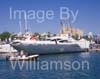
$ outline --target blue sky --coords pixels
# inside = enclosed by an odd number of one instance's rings
[[[59,16],[59,8],[62,7],[67,7],[73,11],[75,12],[77,10],[79,11],[78,14],[76,21],[73,23],[71,23],[72,28],[73,27],[82,29],[85,33],[92,32],[94,33],[92,34],[100,34],[100,0],[0,0],[0,32],[6,31],[13,32],[19,32],[19,23],[18,19],[14,20],[10,20],[9,17],[10,13],[9,12],[9,7],[12,7],[14,11],[15,10],[22,10],[22,9],[27,11],[29,10],[33,10],[37,11],[39,10],[43,10],[47,11],[49,9],[54,11],[55,13],[55,18],[52,20],[46,20],[42,23],[38,23],[34,20],[28,21],[28,25],[32,32],[41,32],[39,33],[45,32],[49,32],[47,31],[54,33],[55,33],[59,32],[60,28],[61,28]],[[22,27],[23,29],[21,30],[25,31],[23,30],[25,26],[24,23],[24,22],[22,19]]]

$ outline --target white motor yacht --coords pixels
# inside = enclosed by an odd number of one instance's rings
[[[76,40],[71,37],[66,37],[56,36],[54,37],[50,37],[44,40],[22,40],[24,41],[20,40],[16,40],[11,43],[11,47],[12,45],[16,50],[20,51],[23,50],[23,51],[28,53],[29,54],[49,54],[64,53],[74,52],[78,52],[87,51],[85,50],[89,49],[90,42],[84,39],[78,40]]]

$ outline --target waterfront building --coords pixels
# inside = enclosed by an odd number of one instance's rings
[[[59,35],[62,36],[67,36],[65,35],[74,36],[82,37],[84,33],[83,32],[83,31],[78,28],[69,27],[67,26],[63,26],[61,30],[60,31]]]

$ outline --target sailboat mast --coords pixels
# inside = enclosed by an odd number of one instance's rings
[[[21,20],[19,20],[19,22],[20,34],[22,34],[22,27]]]
[[[25,19],[25,33],[29,32],[28,31],[28,28],[27,19]]]

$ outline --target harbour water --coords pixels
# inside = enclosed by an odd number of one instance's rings
[[[33,68],[29,69],[25,67],[24,66],[21,70],[18,66],[14,69],[12,68],[11,61],[0,60],[0,79],[100,79],[100,53],[98,52],[90,52],[84,53],[85,52],[81,53],[77,53],[63,54],[61,54],[47,55],[43,55],[39,56],[39,58],[34,62],[40,62],[44,61],[50,63],[52,61],[60,61],[64,63],[66,61],[70,63],[68,64],[67,64],[66,69],[65,67],[64,69],[65,65],[63,65],[62,64],[62,69],[59,64],[57,69],[56,70],[53,64],[52,67],[53,66],[51,70],[50,67],[49,69],[50,65],[49,65],[47,70],[45,67],[47,66],[45,66],[44,65],[44,69],[39,68],[35,69]],[[82,65],[84,66],[85,65],[83,64],[81,63],[85,61],[89,62],[88,63],[87,65],[86,63],[85,67],[83,67],[82,66]],[[75,61],[80,63],[73,65],[74,62],[75,64]],[[27,62],[29,64],[30,61],[24,61]],[[31,61],[31,63],[33,62],[35,61]],[[85,69],[81,69],[83,68],[84,68]],[[30,67],[29,65],[28,67]],[[88,66],[87,68],[86,66]]]

